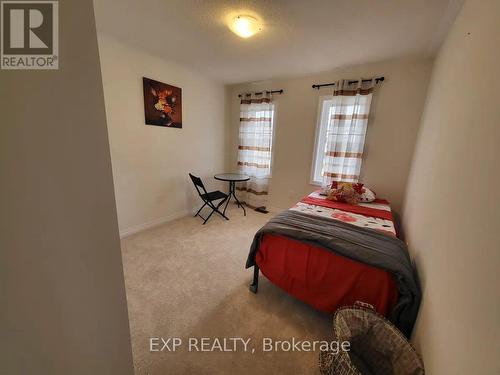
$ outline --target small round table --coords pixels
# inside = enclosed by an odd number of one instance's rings
[[[242,208],[244,212],[244,216],[246,216],[246,211],[243,205],[237,198],[235,194],[235,186],[236,182],[242,182],[247,181],[251,178],[248,175],[236,173],[225,173],[221,174],[218,174],[213,177],[217,180],[229,182],[229,191],[227,199],[223,213],[224,216],[230,200],[232,195],[236,201],[238,206]]]

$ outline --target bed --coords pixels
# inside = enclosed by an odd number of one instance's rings
[[[371,305],[376,311],[392,320],[408,337],[411,333],[420,300],[420,290],[414,269],[404,243],[398,239],[390,206],[387,201],[381,200],[353,205],[328,200],[317,192],[313,192],[291,208],[277,215],[256,233],[246,264],[247,268],[254,266],[254,279],[249,289],[257,294],[259,271],[274,284],[296,298],[322,311],[332,313],[340,307],[360,302]]]

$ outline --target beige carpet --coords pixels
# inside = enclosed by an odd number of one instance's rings
[[[244,266],[251,241],[255,232],[271,217],[272,213],[266,215],[249,210],[245,218],[240,208],[230,205],[228,216],[232,219],[228,222],[215,215],[204,227],[200,218],[186,217],[123,239],[122,246],[133,351],[136,374],[318,374],[317,360],[319,352],[262,352],[262,338],[267,337],[275,339],[320,340],[331,339],[331,316],[319,312],[287,295],[261,275],[258,295],[253,294],[247,289],[252,277],[252,270],[245,270]],[[189,337],[230,338],[234,337],[251,338],[249,346],[255,348],[255,352],[244,352],[241,344],[238,352],[189,352],[187,342]],[[149,352],[149,337],[181,337],[184,344],[174,352]]]

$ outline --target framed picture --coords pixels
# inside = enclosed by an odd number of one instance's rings
[[[143,77],[144,106],[145,114],[145,122],[147,125],[151,125],[174,128],[182,128],[182,92],[181,88],[170,85],[147,78]]]

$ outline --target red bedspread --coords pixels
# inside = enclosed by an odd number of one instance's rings
[[[265,235],[261,243],[260,249],[256,256],[256,261],[261,271],[270,281],[298,299],[311,305],[324,312],[333,312],[340,306],[351,305],[358,300],[373,305],[380,314],[387,315],[397,301],[397,287],[391,275],[387,272],[335,254],[327,250],[294,240],[279,236]]]

